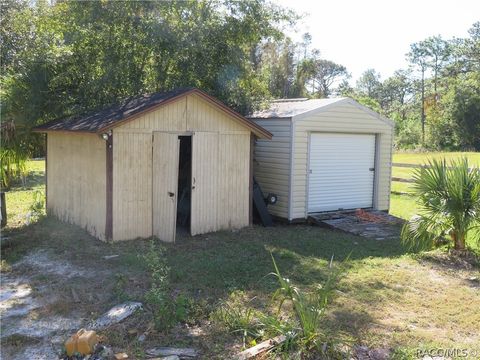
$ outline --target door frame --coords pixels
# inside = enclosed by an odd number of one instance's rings
[[[309,209],[309,191],[310,175],[311,141],[312,134],[334,134],[357,135],[371,135],[375,137],[374,152],[374,172],[373,183],[372,202],[372,206],[371,208],[375,209],[376,207],[377,192],[378,176],[379,171],[378,170],[379,149],[380,141],[378,133],[360,132],[353,132],[331,131],[307,131],[307,159],[305,195],[305,218],[307,219],[310,213],[308,209]],[[323,211],[326,212],[332,212],[330,211]]]

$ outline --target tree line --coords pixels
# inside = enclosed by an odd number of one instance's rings
[[[238,1],[231,0],[147,1],[93,1],[1,0],[0,38],[2,161],[2,173],[15,171],[13,165],[6,169],[5,165],[42,152],[42,141],[30,132],[32,127],[50,120],[76,115],[104,107],[135,95],[191,86],[203,89],[238,111],[245,114],[260,107],[270,98],[349,96],[393,119],[397,125],[396,146],[402,148],[425,147],[435,149],[480,149],[480,23],[473,24],[468,38],[444,40],[440,37],[433,37],[412,45],[409,57],[411,67],[400,70],[384,81],[374,69],[367,70],[353,88],[349,83],[350,74],[344,66],[323,58],[320,52],[311,46],[312,38],[306,33],[298,43],[288,37],[285,31],[297,23],[300,17],[292,11],[264,0]]]
[[[261,71],[266,72],[270,94],[275,97],[299,97],[320,98],[332,96],[348,96],[379,113],[395,121],[396,129],[395,146],[399,149],[454,150],[465,150],[480,151],[480,22],[476,22],[469,30],[469,37],[445,40],[440,36],[433,36],[411,45],[410,50],[406,55],[408,66],[404,69],[399,69],[391,76],[385,79],[374,69],[367,69],[356,82],[354,86],[349,85],[350,74],[344,66],[322,58],[318,49],[310,49],[311,38],[309,34],[305,34],[302,42],[294,43],[287,37],[280,41],[263,43],[261,53]]]

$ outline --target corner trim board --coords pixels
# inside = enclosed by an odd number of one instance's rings
[[[255,136],[253,133],[250,133],[250,149],[249,170],[249,226],[253,225],[253,176],[254,176],[253,172],[254,158]]]
[[[109,140],[105,142],[106,144],[106,213],[105,236],[106,240],[108,241],[113,239],[113,134],[109,136]]]
[[[45,133],[45,179],[45,209],[48,216],[49,211],[48,200],[48,135],[49,134]]]

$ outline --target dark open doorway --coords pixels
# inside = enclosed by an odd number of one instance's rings
[[[192,136],[179,136],[180,144],[179,162],[178,183],[178,192],[177,215],[177,230],[182,230],[188,232],[190,231],[191,198],[191,180],[192,158]]]

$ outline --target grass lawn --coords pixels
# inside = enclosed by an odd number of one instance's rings
[[[398,152],[393,154],[393,162],[396,163],[421,164],[426,164],[430,160],[435,159],[439,160],[444,159],[448,161],[461,159],[462,157],[466,157],[468,159],[470,166],[480,166],[480,153],[476,152],[443,152],[427,153],[429,152],[421,153]],[[409,179],[412,175],[414,169],[397,167],[392,167],[392,176]],[[392,190],[396,190],[396,183],[393,183]]]
[[[6,193],[7,217],[7,227],[12,228],[21,226],[28,222],[28,214],[30,211],[30,207],[34,201],[34,196],[35,192],[40,191],[44,192],[44,188],[45,160],[31,160],[27,162],[27,170],[29,174],[25,177],[25,182],[16,181]]]
[[[427,152],[423,153],[407,152],[396,152],[393,157],[393,161],[399,163],[424,164],[428,162],[429,159],[435,159],[439,160],[443,159],[447,159],[447,161],[459,159],[463,157],[467,157],[467,158],[472,165],[480,166],[480,152]]]
[[[278,225],[272,228],[252,227],[233,232],[227,231],[192,237],[180,236],[176,244],[166,246],[167,261],[171,269],[171,280],[175,293],[185,294],[194,301],[196,311],[188,325],[180,325],[167,333],[151,331],[151,317],[147,310],[108,331],[102,332],[105,342],[114,346],[115,351],[125,351],[133,358],[144,359],[144,349],[156,346],[191,346],[200,350],[206,359],[226,359],[241,350],[241,334],[229,332],[210,318],[212,312],[235,291],[242,291],[249,304],[265,312],[272,309],[271,297],[277,286],[275,279],[269,275],[273,270],[270,253],[274,255],[282,273],[301,289],[312,289],[325,280],[327,263],[333,254],[336,263],[351,254],[347,272],[338,285],[338,289],[330,303],[321,329],[343,343],[388,349],[393,359],[416,359],[417,349],[448,348],[462,348],[480,351],[480,287],[478,265],[463,262],[440,251],[423,254],[408,254],[397,239],[378,241],[307,225]],[[50,313],[72,313],[89,320],[118,303],[127,300],[142,300],[149,286],[150,276],[142,257],[148,251],[149,241],[139,240],[110,244],[96,240],[77,227],[62,223],[52,218],[46,218],[28,226],[20,222],[11,223],[5,233],[14,243],[2,251],[2,259],[12,265],[32,252],[45,251],[56,262],[94,271],[101,275],[87,281],[81,278],[58,279],[52,274],[38,274],[33,277],[32,288],[48,287],[49,297],[56,293],[59,299],[48,308]],[[392,194],[391,212],[407,219],[415,212],[413,198]],[[20,215],[28,207],[16,192],[29,191],[42,186],[32,180],[32,189],[12,191],[7,199],[9,210]],[[67,288],[74,286],[83,300],[96,293],[95,301],[74,302]],[[145,333],[149,334],[145,343],[139,344],[131,333]],[[106,262],[100,257],[116,253],[117,257]],[[35,314],[41,321],[46,312]]]
[[[267,275],[273,270],[269,252],[274,255],[283,274],[299,287],[309,289],[324,281],[326,268],[331,256],[340,261],[351,252],[351,259],[347,273],[338,286],[339,291],[333,298],[324,322],[324,330],[348,344],[360,344],[374,348],[388,348],[400,359],[414,358],[415,349],[458,347],[480,350],[480,314],[476,305],[480,302],[480,284],[473,278],[478,275],[478,270],[455,262],[434,253],[429,257],[407,255],[397,240],[379,242],[317,227],[302,225],[270,228],[254,227],[235,232],[221,232],[193,237],[183,237],[174,245],[167,245],[167,256],[175,291],[195,299],[199,309],[195,324],[205,335],[194,339],[185,332],[193,326],[179,327],[168,333],[151,333],[145,347],[161,344],[176,346],[183,345],[198,348],[209,358],[224,358],[241,349],[241,338],[208,321],[210,312],[234,291],[242,291],[255,307],[263,310],[271,308],[270,299],[277,285],[273,277]],[[141,240],[112,244],[106,244],[94,239],[77,227],[61,223],[53,219],[45,219],[36,224],[9,233],[18,243],[4,252],[4,259],[12,263],[22,258],[24,254],[41,249],[48,251],[52,258],[104,274],[94,281],[68,280],[68,287],[74,286],[79,294],[101,293],[102,301],[74,304],[67,293],[61,304],[49,310],[67,312],[74,308],[87,318],[98,315],[121,300],[142,300],[149,283],[149,276],[142,257],[147,251],[149,243]],[[104,333],[105,341],[118,349],[142,356],[135,339],[127,334],[131,326],[141,333],[149,327],[149,314],[140,314],[124,326]],[[35,286],[46,286],[45,281],[57,282],[51,277],[39,277]],[[121,255],[107,263],[100,258],[107,253]]]

